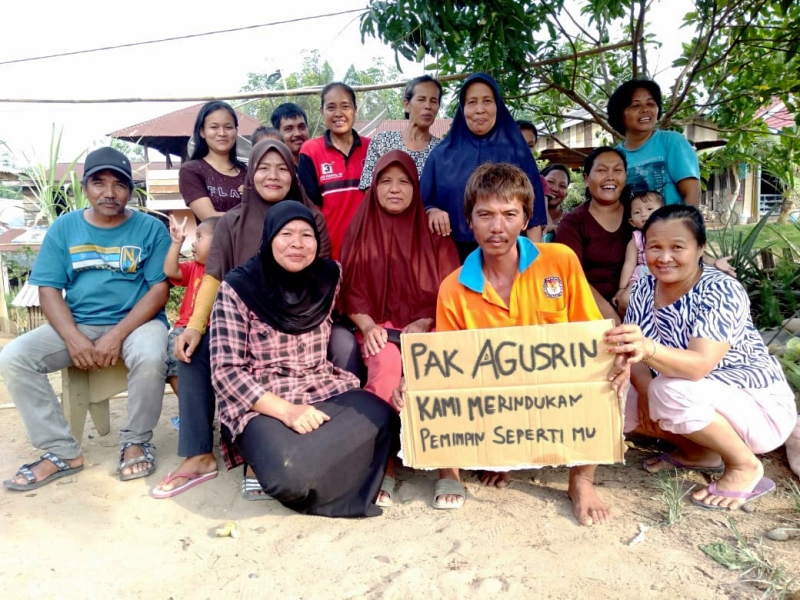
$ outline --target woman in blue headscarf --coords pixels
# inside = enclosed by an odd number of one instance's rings
[[[535,195],[533,215],[528,225],[527,235],[535,242],[540,242],[543,228],[547,221],[545,200],[536,163],[514,119],[503,102],[498,85],[494,79],[485,73],[475,73],[466,80],[460,91],[458,108],[448,135],[431,153],[421,178],[421,191],[432,232],[442,235],[451,235],[456,244],[461,262],[478,246],[464,214],[464,192],[467,180],[476,168],[485,162],[506,162],[520,167],[528,176],[533,186]]]

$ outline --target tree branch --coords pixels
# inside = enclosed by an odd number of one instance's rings
[[[571,48],[574,56],[578,51],[573,38],[567,32],[560,22],[558,16],[550,6],[549,3],[542,4],[552,16],[555,23],[559,29],[566,38]],[[577,66],[578,62],[576,59],[573,64],[572,83],[572,87],[574,87],[577,74]]]
[[[642,43],[643,35],[644,20],[646,9],[646,0],[640,0],[640,8],[638,18],[633,32],[632,49],[633,47],[632,58],[633,79],[637,79],[638,65],[637,55],[641,47],[641,53],[639,58],[642,62],[644,74],[646,75],[646,58],[644,52],[644,47]],[[630,6],[632,11],[631,15],[633,20],[634,10],[634,3]]]
[[[585,29],[579,24],[566,7],[562,7],[562,10],[567,16],[574,25],[585,35],[587,39],[594,43],[595,45],[600,46],[602,38],[595,38]]]
[[[587,111],[592,116],[594,121],[610,133],[617,139],[622,139],[616,131],[611,128],[606,119],[585,100],[572,90],[563,87],[552,81],[548,81],[545,77],[541,78],[554,89],[564,95],[576,104]]]
[[[635,3],[632,2],[630,9],[630,29],[633,36],[631,50],[632,79],[638,79],[638,63],[637,59],[638,47],[638,25],[635,18]]]

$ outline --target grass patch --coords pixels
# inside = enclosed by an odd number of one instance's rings
[[[672,477],[670,471],[664,470],[658,473],[654,480],[653,485],[659,493],[654,499],[660,503],[664,508],[662,514],[664,521],[667,526],[671,526],[680,522],[683,517],[683,511],[685,506],[684,499],[693,489],[692,485],[688,490],[684,491],[684,485],[686,481],[686,477],[682,475],[677,477],[677,470],[675,471],[676,477]]]
[[[784,569],[773,564],[766,555],[763,546],[759,543],[751,545],[738,529],[734,520],[729,515],[728,524],[735,537],[736,543],[718,542],[698,546],[701,550],[712,559],[721,565],[731,570],[742,570],[742,582],[753,584],[763,591],[762,598],[788,598],[796,586],[795,580],[789,577]]]
[[[791,478],[788,485],[789,489],[789,494],[792,501],[795,512],[800,513],[800,486]]]
[[[774,223],[769,223],[763,229],[758,236],[754,244],[754,248],[762,248],[769,247],[776,251],[779,255],[783,248],[789,248],[793,247],[795,253],[800,246],[800,228],[793,224],[781,225]],[[736,225],[732,226],[733,231],[737,234],[741,232],[745,238],[756,226],[756,224],[750,224],[748,225]],[[718,246],[720,235],[723,230],[708,230],[708,238],[710,243]]]

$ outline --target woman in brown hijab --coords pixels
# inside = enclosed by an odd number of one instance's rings
[[[211,378],[208,336],[204,336],[218,288],[228,272],[245,263],[259,251],[265,219],[271,207],[283,200],[301,202],[311,210],[320,234],[320,257],[330,257],[330,240],[323,216],[307,197],[297,178],[291,153],[284,143],[274,140],[265,140],[252,147],[242,203],[223,215],[217,225],[203,279],[197,294],[192,315],[184,332],[175,341],[175,352],[178,362],[180,425],[178,455],[185,458],[180,467],[153,489],[152,495],[157,498],[167,498],[178,494],[208,479],[217,469],[216,459],[212,451],[215,399]],[[247,499],[265,498],[255,477],[246,477],[243,483],[243,496]],[[339,328],[348,336],[353,337],[343,328]]]
[[[344,277],[342,287],[342,308],[360,330],[356,336],[360,343],[368,375],[365,388],[391,404],[392,390],[398,386],[402,373],[399,334],[427,332],[433,330],[438,291],[441,281],[461,265],[453,239],[431,233],[421,198],[417,170],[413,159],[403,151],[393,150],[383,155],[376,165],[371,185],[344,237],[341,254]],[[393,460],[390,461],[376,504],[387,507],[392,504],[391,495],[395,486]]]

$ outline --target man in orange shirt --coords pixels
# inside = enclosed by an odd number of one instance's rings
[[[524,172],[512,165],[487,163],[477,168],[467,183],[465,194],[465,214],[480,247],[465,259],[464,265],[443,281],[439,290],[435,328],[440,331],[548,324],[602,319],[576,255],[565,246],[558,244],[533,244],[522,234],[532,213],[533,189]],[[584,525],[606,522],[611,513],[595,493],[593,483],[596,464],[570,468],[568,492],[577,521]],[[456,509],[463,505],[467,493],[456,469],[441,469],[434,493],[433,508]],[[609,378],[616,393],[626,387],[630,369],[618,358]],[[500,488],[508,486],[511,473],[485,471],[480,478],[483,484]],[[402,409],[405,387],[403,383],[392,396],[396,408]]]

